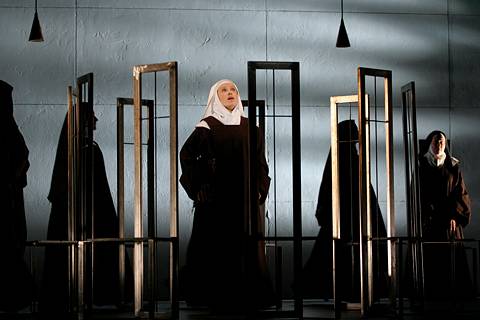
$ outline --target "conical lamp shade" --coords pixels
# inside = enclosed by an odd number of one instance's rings
[[[35,13],[33,21],[29,38],[29,41],[36,42],[40,42],[44,41],[43,35],[42,34],[42,30],[39,21],[37,11],[35,11]]]
[[[348,36],[344,23],[343,19],[342,17],[341,21],[338,34],[336,45],[337,48],[345,48],[350,47],[350,44]]]

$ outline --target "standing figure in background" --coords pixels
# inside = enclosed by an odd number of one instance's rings
[[[61,316],[69,311],[68,255],[68,245],[51,245],[46,247],[44,271],[40,304],[40,310],[47,315],[55,314]],[[47,240],[68,240],[68,149],[67,118],[65,118],[59,140],[48,199],[51,203],[51,209],[48,226]],[[93,190],[85,190],[92,193],[94,216],[92,217],[94,238],[117,238],[119,233],[118,219],[108,183],[103,155],[97,143],[93,142],[92,148],[93,160]],[[118,244],[106,243],[95,243],[93,261],[93,305],[120,305],[119,262],[119,253]],[[131,284],[132,276],[130,267],[127,262],[126,284]],[[92,225],[85,225],[88,235],[88,239],[92,233]],[[82,226],[77,225],[79,233]]]
[[[426,146],[429,150],[419,155],[420,194],[422,221],[423,240],[429,242],[441,241],[445,242],[464,239],[463,230],[470,221],[471,215],[470,200],[459,164],[459,160],[451,156],[448,149],[446,135],[440,131],[433,131],[426,137]],[[426,298],[436,298],[471,297],[473,293],[473,287],[470,279],[465,250],[462,242],[452,243],[424,243],[424,272],[425,294]]]
[[[237,87],[231,80],[221,80],[211,87],[205,114],[181,149],[180,158],[182,170],[180,181],[189,196],[194,202],[195,211],[192,232],[187,252],[186,265],[182,271],[181,283],[187,303],[194,306],[205,305],[217,310],[225,311],[245,307],[259,308],[272,305],[275,301],[271,282],[267,270],[264,245],[262,241],[249,242],[248,235],[246,210],[248,195],[248,120],[243,116],[243,108]],[[264,151],[264,143],[258,134],[257,164],[258,178],[259,204],[265,203],[270,182]],[[263,230],[257,230],[258,234],[263,234]]]
[[[359,157],[356,147],[358,140],[358,128],[353,120],[346,120],[337,124],[338,143],[340,214],[340,239],[336,243],[336,268],[337,276],[340,282],[335,285],[343,302],[360,302],[359,220],[360,216],[359,201]],[[304,296],[328,299],[333,297],[333,262],[332,238],[333,234],[332,219],[332,185],[331,154],[330,150],[326,163],[319,192],[317,207],[315,215],[320,226],[320,230],[309,258],[304,267],[301,286]],[[385,242],[373,241],[374,295],[377,297],[385,295],[387,283],[387,247]],[[371,205],[372,233],[373,237],[386,237],[386,229],[373,187],[370,185]]]
[[[29,305],[32,299],[33,281],[29,271],[24,261],[25,243],[27,239],[27,233],[24,203],[23,190],[27,184],[27,171],[29,167],[28,155],[29,151],[13,116],[13,104],[12,95],[13,87],[0,79],[0,127],[2,140],[2,162],[0,182],[1,211],[0,216],[0,250],[2,257],[0,265],[0,310],[11,312],[21,309]]]

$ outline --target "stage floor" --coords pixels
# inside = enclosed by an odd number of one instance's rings
[[[298,319],[291,313],[293,310],[293,301],[287,300],[282,303],[282,309],[278,310],[274,308],[265,310],[255,315],[246,316],[242,310],[231,310],[221,313],[223,314],[213,313],[205,308],[191,308],[181,301],[180,306],[179,320],[224,320],[257,319],[282,319],[286,320],[293,319]],[[427,302],[424,307],[423,311],[413,311],[408,307],[408,303],[406,300],[403,319],[442,319],[446,318],[455,319],[480,319],[480,299],[478,299],[462,303],[457,303],[456,308],[452,303],[447,301],[441,302]],[[304,300],[303,311],[303,319],[335,319],[334,314],[332,301],[314,300]],[[95,309],[91,317],[85,317],[84,319],[102,320],[119,319],[140,319],[135,317],[132,312],[125,311],[121,312],[116,309],[105,307]],[[41,317],[36,313],[32,313],[30,309],[26,309],[18,313],[0,313],[0,319],[5,320],[11,320],[20,319],[24,320],[45,319],[53,319],[50,317]],[[382,303],[377,306],[374,314],[367,317],[370,319],[394,319],[399,317],[387,303]],[[342,319],[359,319],[361,316],[358,304],[344,304],[342,309],[341,316]],[[163,313],[159,312],[155,314],[155,319],[168,319],[168,312]],[[168,310],[168,304],[163,305],[159,305],[159,310]],[[146,311],[140,318],[141,319],[149,319],[149,315]],[[81,319],[77,315],[69,319]],[[66,320],[68,317],[61,316],[61,320]]]

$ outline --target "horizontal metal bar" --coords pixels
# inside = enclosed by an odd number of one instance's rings
[[[409,91],[413,90],[414,86],[414,82],[410,81],[412,82],[410,82],[405,85],[401,87],[401,92],[404,93],[408,91]]]
[[[32,241],[26,241],[25,244],[27,246],[41,246],[53,244],[54,245],[71,245],[76,244],[80,241],[62,240],[34,240]]]
[[[130,142],[125,142],[122,144],[127,145],[134,145],[134,143]],[[148,143],[142,143],[143,146],[148,146]]]
[[[282,236],[272,237],[268,236],[264,237],[263,236],[259,236],[257,237],[253,237],[258,240],[273,241],[293,241],[295,238],[292,236]],[[315,240],[319,237],[315,236],[303,236],[302,235],[301,240]]]
[[[292,115],[265,115],[266,118],[292,118]]]
[[[264,108],[265,106],[265,100],[256,100],[255,103],[257,107]],[[242,105],[247,108],[248,108],[248,100],[243,100],[242,98],[241,102],[242,100]]]
[[[289,62],[261,61],[248,61],[248,68],[251,69],[261,69],[282,70],[289,70],[298,69],[299,67],[299,62]]]
[[[392,121],[384,120],[366,120],[365,122],[381,123],[389,123]]]
[[[104,238],[88,239],[89,242],[118,242],[122,243],[129,242],[144,242],[153,241],[151,240],[158,242],[170,242],[175,241],[176,237],[145,237],[137,238],[139,237],[135,237],[131,238],[125,238],[121,239],[117,238]]]
[[[392,71],[390,70],[373,69],[371,68],[360,67],[359,69],[360,73],[360,76],[369,76],[378,77],[391,78],[392,76]]]
[[[155,116],[157,117],[153,117],[153,119],[167,119],[171,117],[169,116]],[[149,118],[140,118],[143,120],[149,120]]]
[[[176,67],[177,63],[176,61],[173,61],[169,62],[156,64],[140,65],[138,65],[134,66],[133,70],[134,76],[136,76],[143,73],[147,73],[160,71],[164,71],[169,70]]]
[[[77,78],[77,83],[86,83],[88,82],[92,79],[93,75],[92,73],[88,73],[86,74],[85,74]]]
[[[58,245],[72,245],[80,243],[80,242],[85,243],[109,242],[112,243],[130,243],[147,242],[152,240],[158,242],[172,242],[177,241],[177,237],[143,237],[141,238],[122,238],[124,239],[116,238],[103,238],[89,239],[81,241],[77,240],[76,241],[62,240],[40,240],[26,241],[25,244],[27,246],[37,246]]]
[[[331,104],[332,103],[336,104],[347,103],[357,103],[358,101],[358,94],[354,95],[338,96],[334,96],[330,97]]]
[[[126,106],[133,106],[134,103],[133,98],[124,98],[118,97],[117,100],[117,106],[121,107]],[[142,99],[142,105],[145,106],[150,107],[148,106],[153,106],[154,102],[153,100],[146,99]]]

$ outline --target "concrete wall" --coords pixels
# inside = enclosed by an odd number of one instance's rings
[[[361,66],[393,70],[395,167],[395,204],[399,234],[405,234],[405,187],[401,122],[400,87],[411,80],[416,81],[419,137],[423,137],[434,128],[444,130],[451,140],[453,154],[461,159],[467,185],[473,201],[473,219],[466,231],[466,237],[479,237],[480,223],[477,214],[480,204],[480,171],[475,167],[480,151],[476,146],[480,116],[480,103],[476,96],[480,89],[480,2],[473,0],[345,0],[345,22],[352,47],[348,49],[334,48],[340,17],[338,0],[265,0],[165,1],[143,0],[132,1],[86,0],[39,0],[38,13],[46,42],[32,43],[27,41],[34,13],[33,0],[0,0],[0,77],[14,86],[15,116],[29,146],[31,167],[28,173],[29,183],[25,192],[29,239],[45,239],[50,207],[47,197],[59,133],[66,110],[66,87],[74,83],[76,77],[88,72],[95,72],[95,108],[99,120],[96,138],[104,153],[112,194],[116,199],[115,97],[130,97],[132,93],[132,65],[176,60],[179,64],[179,144],[183,144],[202,113],[211,84],[222,77],[237,81],[242,96],[246,98],[246,62],[252,60],[299,61],[301,70],[302,138],[302,202],[304,235],[315,235],[318,230],[314,216],[318,190],[330,143],[329,126],[329,96],[356,93],[356,67]],[[280,232],[291,234],[291,197],[289,193],[290,146],[288,121],[280,119],[276,124],[276,143],[277,182],[277,215]],[[192,222],[191,203],[184,192],[180,190],[180,225],[182,253],[188,239]],[[276,75],[276,112],[288,112],[289,94],[286,75],[279,71]],[[260,73],[259,90],[271,105],[273,101],[270,73]],[[158,104],[166,104],[166,77],[158,75]],[[273,167],[273,123],[268,123],[269,158]],[[166,208],[167,190],[158,194],[159,212]],[[148,98],[153,98],[153,78],[146,78],[145,91]],[[160,126],[159,146],[169,137]],[[168,172],[159,171],[159,181],[165,181]],[[273,194],[267,207],[273,216]],[[383,206],[385,198],[379,187],[379,198]],[[161,232],[166,232],[165,223],[159,223]],[[309,245],[305,245],[305,256],[309,255]],[[127,198],[129,209],[133,200]],[[129,210],[129,224],[133,214]],[[131,179],[132,170],[126,175]]]

